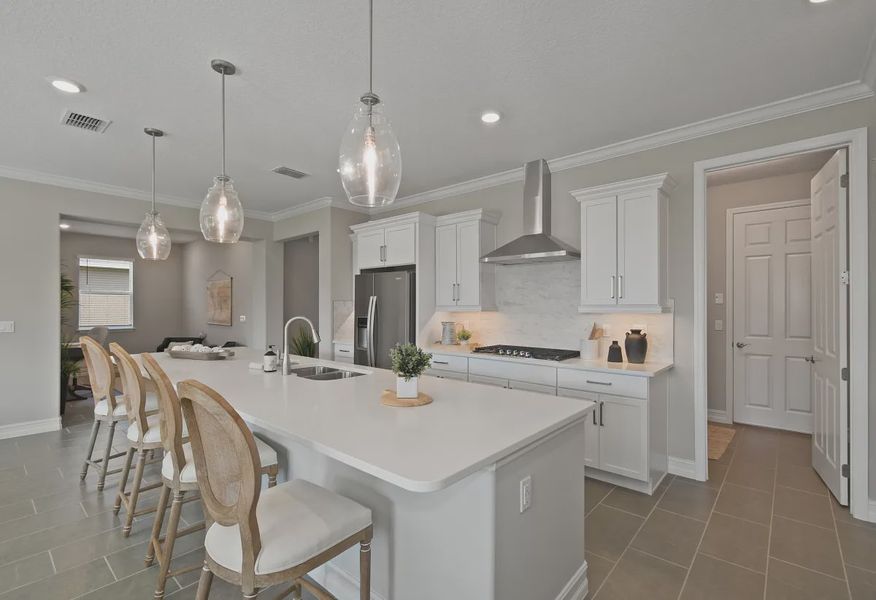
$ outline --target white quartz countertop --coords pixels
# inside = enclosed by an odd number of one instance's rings
[[[461,345],[447,345],[435,344],[427,348],[428,352],[440,354],[463,354],[470,358],[505,361],[548,366],[563,369],[584,370],[611,373],[620,373],[633,376],[652,377],[674,367],[672,362],[654,361],[647,361],[641,364],[625,363],[610,363],[604,360],[588,360],[576,358],[561,361],[541,360],[531,358],[513,357],[493,354],[472,352],[472,347]]]
[[[363,376],[331,381],[318,381],[249,369],[249,362],[261,362],[262,353],[248,348],[236,348],[234,358],[216,361],[174,359],[163,353],[153,354],[174,383],[187,379],[196,379],[220,392],[246,421],[280,437],[291,438],[345,464],[414,493],[440,490],[560,429],[586,418],[594,406],[593,402],[422,376],[418,388],[435,399],[432,404],[414,408],[394,408],[381,405],[380,396],[384,389],[394,389],[395,377],[391,371],[296,357],[301,365],[322,364],[369,374]]]

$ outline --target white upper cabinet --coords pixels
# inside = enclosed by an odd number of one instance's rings
[[[668,193],[674,186],[673,179],[663,174],[574,191],[570,192],[581,204],[582,266],[580,312],[663,312],[668,306],[666,291],[668,207]]]
[[[355,253],[357,270],[415,264],[417,257],[417,221],[409,218],[392,218],[384,220],[364,223],[351,228],[354,232]]]
[[[496,248],[497,216],[481,209],[439,217],[436,222],[436,310],[451,311],[478,311],[495,309],[495,299],[494,266],[480,262],[480,257]]]

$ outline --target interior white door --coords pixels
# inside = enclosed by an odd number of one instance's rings
[[[735,214],[733,218],[733,334],[732,338],[734,420],[743,423],[810,433],[813,428],[810,363],[813,345],[811,329],[811,289],[812,285],[810,209],[808,205],[773,208]]]
[[[471,221],[456,225],[457,231],[457,304],[461,306],[476,307],[481,304],[480,295],[480,223],[476,221]]]
[[[450,224],[436,227],[436,305],[440,307],[447,307],[456,305],[457,259],[457,224]]]
[[[612,305],[617,303],[617,197],[585,202],[581,204],[582,234],[582,249],[581,263],[582,267],[581,292],[581,301],[583,305]]]
[[[844,279],[847,269],[847,190],[843,182],[847,169],[846,149],[838,151],[811,181],[812,204],[813,312],[814,345],[813,362],[814,429],[812,439],[812,465],[842,506],[848,504],[848,476],[843,476],[843,465],[848,465],[848,383],[842,376],[842,368],[847,365],[848,287]]]

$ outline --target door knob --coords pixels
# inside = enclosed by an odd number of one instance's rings
[[[741,349],[745,348],[746,347],[750,345],[748,343],[736,342],[735,344],[736,348]]]
[[[814,365],[816,361],[816,358],[813,356],[809,356],[804,358],[804,360]]]

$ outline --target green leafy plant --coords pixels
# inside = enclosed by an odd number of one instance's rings
[[[80,362],[72,357],[71,348],[72,340],[68,331],[68,312],[77,304],[75,284],[67,274],[60,272],[60,307],[61,311],[60,318],[61,331],[60,364],[60,373],[61,379],[70,390],[72,379],[78,375],[81,367]]]
[[[390,350],[390,356],[392,364],[392,370],[398,377],[403,377],[406,381],[419,376],[431,365],[432,354],[425,352],[413,344],[407,344],[403,345],[398,345]]]
[[[311,333],[306,327],[300,327],[292,340],[292,353],[300,356],[309,357],[315,357],[316,353],[317,345],[314,341]]]
[[[457,339],[462,342],[467,342],[471,339],[472,335],[473,335],[471,331],[463,328],[457,332]]]

